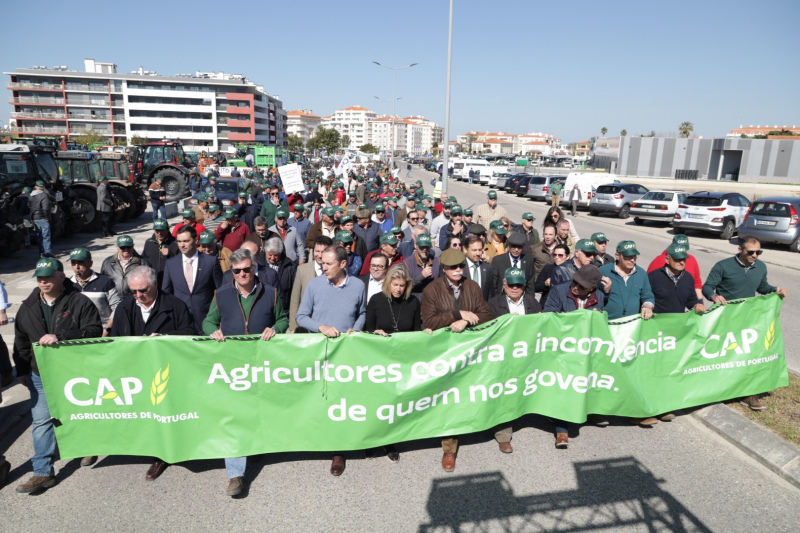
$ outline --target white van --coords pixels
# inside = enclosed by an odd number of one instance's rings
[[[500,173],[513,173],[514,169],[506,165],[492,165],[484,167],[480,167],[480,176],[479,180],[481,185],[487,185],[493,188],[493,187],[497,185],[497,178]]]
[[[561,205],[569,205],[569,196],[576,183],[581,193],[581,199],[578,204],[579,207],[588,207],[595,190],[600,185],[619,182],[617,175],[615,174],[598,173],[570,172],[567,176],[561,195]]]
[[[454,166],[454,176],[462,181],[468,181],[469,173],[470,170],[477,170],[479,171],[483,168],[489,167],[491,165],[488,161],[480,159],[473,159],[469,160],[464,160],[457,164],[462,167]]]

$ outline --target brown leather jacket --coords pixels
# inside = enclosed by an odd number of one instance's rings
[[[475,282],[469,279],[463,279],[459,301],[455,301],[453,291],[445,277],[441,276],[429,284],[423,291],[422,306],[421,314],[424,327],[434,330],[447,327],[461,318],[461,310],[473,312],[479,317],[479,325],[493,319],[493,317],[487,303],[483,298],[480,286]]]

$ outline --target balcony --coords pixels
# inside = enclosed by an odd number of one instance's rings
[[[217,134],[217,138],[220,139],[228,139],[228,133],[226,132],[218,132]]]
[[[59,91],[63,90],[63,85],[59,84],[26,83],[10,82],[7,87],[10,89],[23,89],[38,90],[55,91]]]
[[[36,98],[16,97],[9,100],[9,104],[20,104],[43,105],[64,105],[64,98],[52,98],[48,99],[42,98]]]
[[[53,127],[31,126],[24,126],[11,130],[13,133],[26,134],[44,134],[63,135],[67,135],[66,127]]]
[[[62,113],[53,113],[31,112],[13,112],[10,114],[10,118],[36,119],[57,120],[65,120],[66,116]]]
[[[76,120],[99,121],[105,121],[107,122],[111,120],[111,115],[95,115],[89,114],[69,113],[67,117],[71,120]]]
[[[110,92],[114,93],[118,93],[123,92],[121,88],[105,86],[94,85],[74,84],[67,84],[65,90],[68,91],[93,92],[102,92],[106,93]]]

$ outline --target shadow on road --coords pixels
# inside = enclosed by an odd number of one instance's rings
[[[663,530],[677,532],[690,531],[711,532],[706,526],[674,497],[659,486],[664,481],[657,478],[632,456],[615,459],[574,463],[578,489],[527,496],[517,496],[501,472],[434,479],[427,505],[431,523],[419,525],[419,532],[472,531],[549,531],[570,532],[600,530],[616,530],[628,527],[640,529],[644,526],[650,531]]]

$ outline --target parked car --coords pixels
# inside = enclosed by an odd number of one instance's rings
[[[738,234],[740,238],[751,236],[758,238],[761,242],[784,244],[789,246],[789,250],[793,252],[800,252],[800,198],[790,197],[767,197],[754,201],[738,230]]]
[[[570,193],[576,184],[581,192],[581,199],[578,203],[578,207],[584,207],[588,208],[596,189],[601,185],[608,184],[620,183],[615,174],[598,173],[590,172],[571,172],[567,174],[561,196],[561,205],[565,205],[569,206],[569,199]]]
[[[529,177],[532,175],[523,173],[515,174],[506,180],[503,190],[509,193],[514,193],[520,180],[525,177]]]
[[[215,192],[216,197],[221,208],[223,208],[237,204],[238,200],[239,185],[239,181],[235,179],[223,178],[218,178],[216,181]],[[189,200],[189,205],[193,206],[197,205],[197,198],[199,195],[205,193],[202,191],[193,195]]]
[[[629,216],[631,205],[649,191],[647,188],[641,185],[632,183],[614,183],[610,184],[599,185],[595,190],[589,204],[589,215],[596,216],[602,213],[612,213],[617,214],[619,218],[627,219]]]
[[[528,191],[528,187],[530,180],[537,176],[524,176],[518,181],[517,186],[514,191],[517,196],[524,196]]]
[[[494,188],[496,187],[501,190],[504,189],[506,180],[515,174],[508,172],[495,172],[492,176],[489,181],[489,187]]]
[[[659,190],[648,192],[638,200],[631,204],[630,213],[634,218],[634,222],[639,225],[643,225],[646,220],[656,221],[671,224],[679,205],[682,204],[689,195],[687,192],[674,190]]]
[[[544,200],[552,185],[557,181],[565,177],[564,176],[546,175],[539,175],[531,178],[528,185],[528,190],[526,194],[527,197],[533,200]]]
[[[545,202],[549,204],[552,203],[552,188],[555,183],[558,182],[562,185],[562,198],[564,193],[563,188],[565,184],[567,176],[561,175],[557,175],[553,176],[551,180],[547,187],[544,198]]]
[[[751,203],[747,198],[738,193],[732,192],[713,192],[704,191],[695,193],[687,197],[684,203],[680,204],[673,218],[674,233],[683,234],[688,228],[718,234],[721,239],[729,240],[734,234],[742,223]]]

